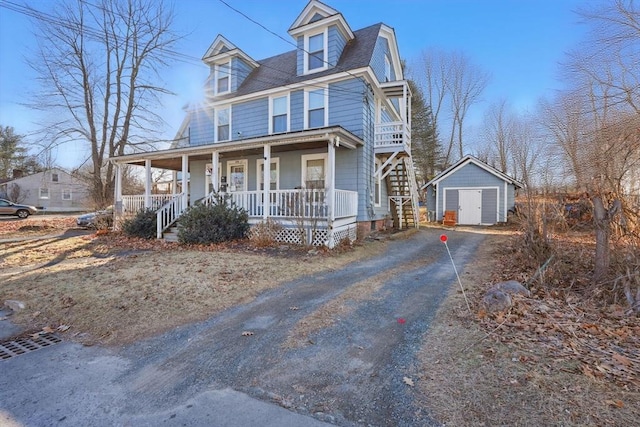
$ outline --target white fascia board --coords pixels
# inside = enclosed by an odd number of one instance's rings
[[[230,50],[237,49],[237,47],[223,36],[220,34],[218,34],[206,52],[202,59],[203,61],[207,62],[207,60],[218,55],[213,53],[221,46],[226,46]]]

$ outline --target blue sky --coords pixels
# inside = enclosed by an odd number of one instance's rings
[[[574,48],[583,37],[584,29],[574,11],[579,7],[594,3],[586,0],[399,0],[392,1],[365,0],[325,0],[326,4],[340,11],[354,30],[382,21],[395,29],[401,55],[410,64],[417,60],[423,51],[430,48],[464,52],[475,63],[491,74],[492,79],[483,96],[483,102],[475,107],[472,117],[476,122],[481,119],[483,110],[489,103],[504,99],[520,110],[534,109],[538,98],[550,96],[563,85],[559,80],[558,64],[563,61],[565,52]],[[256,60],[294,49],[291,45],[264,30],[232,10],[218,0],[183,0],[175,2],[176,22],[175,31],[185,36],[174,49],[192,57],[193,61],[177,62],[165,74],[165,86],[178,95],[163,100],[162,115],[168,124],[165,137],[169,139],[174,136],[184,116],[182,108],[185,104],[198,100],[207,71],[206,66],[199,61],[217,34],[221,34]],[[1,6],[6,1],[21,3],[21,0],[0,0],[0,126],[14,126],[17,133],[28,136],[36,127],[37,115],[20,105],[34,86],[34,75],[24,62],[33,50],[36,41],[29,18]],[[289,40],[287,30],[306,4],[307,0],[225,0],[230,4],[260,22],[272,31]],[[53,154],[57,163],[70,169],[83,161],[86,154],[81,147],[68,147]],[[51,4],[49,0],[31,0],[26,3],[37,9],[47,11]]]

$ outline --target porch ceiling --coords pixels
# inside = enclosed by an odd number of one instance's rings
[[[290,151],[321,148],[326,147],[328,142],[338,139],[340,147],[351,149],[364,144],[362,140],[341,127],[328,128],[284,134],[273,136],[182,148],[163,150],[153,152],[132,154],[113,158],[114,163],[144,166],[147,159],[151,161],[151,167],[178,171],[182,170],[182,155],[188,155],[189,160],[211,160],[213,151],[218,151],[220,159],[244,157],[257,155],[261,156],[265,145],[270,145],[272,154]]]

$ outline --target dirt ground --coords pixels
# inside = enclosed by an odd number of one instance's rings
[[[408,425],[422,425],[433,420],[446,425],[466,426],[489,425],[635,425],[640,417],[640,394],[631,374],[638,364],[638,322],[621,324],[629,337],[610,339],[620,350],[616,359],[619,376],[604,363],[588,364],[586,345],[591,345],[578,329],[595,323],[568,298],[552,300],[541,293],[517,301],[504,318],[487,318],[479,305],[485,290],[508,273],[519,281],[526,279],[511,251],[515,232],[510,229],[492,229],[496,233],[486,237],[474,252],[472,261],[461,273],[461,280],[471,304],[470,312],[458,285],[453,286],[434,318],[411,319],[419,313],[402,313],[402,293],[388,315],[397,317],[397,328],[409,321],[406,337],[415,337],[403,344],[416,359],[393,352],[394,367],[376,369],[377,375],[391,375],[390,385],[364,393],[364,399],[347,406],[335,401],[337,395],[349,396],[358,382],[309,371],[309,361],[321,362],[317,349],[334,345],[327,330],[342,331],[335,336],[349,343],[349,364],[328,367],[362,379],[377,362],[365,356],[373,338],[364,326],[376,321],[368,315],[354,323],[363,313],[380,313],[389,310],[386,300],[392,297],[385,288],[397,276],[433,262],[433,258],[421,256],[392,268],[339,285],[340,291],[311,307],[284,299],[282,308],[295,320],[286,335],[280,337],[281,349],[300,363],[284,365],[271,361],[272,370],[227,381],[232,386],[300,412],[340,414],[324,419],[342,425],[377,420],[379,425],[390,419]],[[345,265],[377,257],[389,248],[390,240],[371,241],[332,253],[280,245],[269,248],[255,248],[245,244],[175,250],[174,245],[125,239],[119,235],[93,235],[0,244],[0,300],[23,299],[28,307],[12,319],[33,331],[44,328],[58,331],[68,338],[90,344],[125,345],[188,323],[204,320],[224,310],[253,300],[265,291],[312,273],[326,278]],[[273,327],[268,315],[242,323],[238,342],[228,342],[230,365],[248,363],[233,356],[234,346],[247,349],[240,339],[263,341],[263,330]],[[34,225],[19,231],[25,222],[1,221],[0,240],[18,235],[62,231],[71,224],[62,219],[58,224]],[[581,339],[565,343],[573,354],[548,346],[558,335],[557,328],[563,328]],[[541,325],[534,340],[521,324],[528,314],[551,319]],[[374,393],[396,396],[397,402],[386,406]],[[394,342],[394,328],[378,335]],[[177,363],[173,353],[162,369]],[[338,390],[329,384],[343,384]],[[153,380],[143,375],[141,382]]]

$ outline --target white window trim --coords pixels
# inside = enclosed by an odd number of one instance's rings
[[[324,127],[328,127],[328,120],[329,116],[328,107],[328,85],[323,87],[316,87],[312,89],[305,89],[304,94],[303,108],[304,114],[304,121],[303,125],[304,129],[309,129],[309,120],[308,116],[309,110],[309,93],[319,90],[324,90]]]
[[[222,106],[215,109],[214,114],[214,142],[224,142],[232,140],[232,113],[231,104],[226,106]],[[218,113],[222,110],[228,110],[229,114],[228,113],[229,121],[229,138],[224,140],[219,140],[218,135]]]
[[[216,95],[228,93],[231,91],[231,61],[230,61],[219,64],[216,64],[214,68],[214,84],[215,90],[214,92]],[[227,88],[224,90],[219,90],[221,89],[218,85],[219,80],[220,76],[220,67],[228,64],[227,83]]]
[[[256,190],[260,191],[260,186],[261,180],[264,176],[261,170],[261,167],[264,163],[264,159],[258,159],[256,165]],[[270,159],[271,163],[276,163],[276,180],[275,182],[276,186],[276,190],[279,190],[279,171],[280,173],[279,158],[275,157]]]
[[[382,203],[382,186],[381,173],[374,176],[377,184],[377,194],[374,194],[374,203],[374,207],[381,207]],[[381,167],[382,163],[381,159],[376,158],[374,164],[374,171]],[[374,184],[374,193],[376,192],[375,182]],[[377,197],[377,204],[376,201],[376,195]]]
[[[316,32],[304,35],[303,74],[310,74],[319,72],[328,69],[328,28],[326,28],[321,32]],[[319,34],[323,34],[323,66],[309,70],[309,38],[316,36]]]
[[[290,93],[285,93],[287,94],[273,95],[269,97],[269,127],[268,131],[270,135],[274,133],[273,128],[273,101],[279,98],[286,97],[286,107],[287,105],[286,112],[287,117],[286,124],[286,132],[290,132]]]
[[[72,190],[70,189],[63,189],[61,193],[61,199],[65,201],[71,201],[72,199]],[[67,198],[65,198],[65,194],[68,193],[69,197]]]
[[[244,159],[242,160],[231,160],[227,162],[227,192],[231,192],[230,187],[231,189],[231,167],[236,166],[243,166],[244,168],[245,178],[243,184],[243,188],[240,190],[237,189],[233,192],[243,191],[247,191],[248,179],[248,160]]]
[[[307,171],[306,164],[307,166],[307,161],[312,160],[316,160],[320,159],[324,160],[324,170],[326,175],[327,169],[328,156],[327,153],[319,153],[315,154],[311,154],[301,155],[301,186],[306,189],[306,180],[307,182],[306,175]],[[327,178],[325,175],[324,180],[326,186]]]
[[[38,196],[39,194],[39,199],[49,199],[50,197],[50,189],[45,187],[44,187],[39,188]],[[46,196],[43,196],[42,190],[46,190]]]

